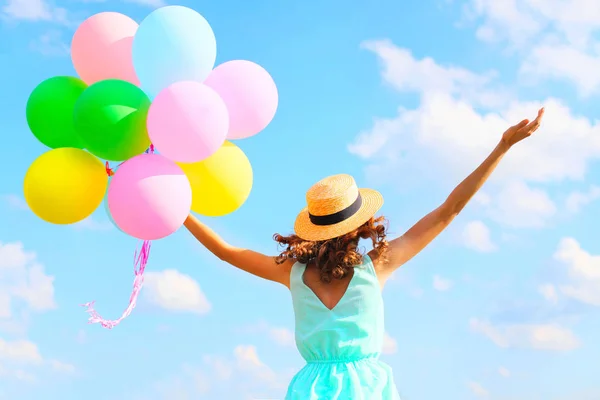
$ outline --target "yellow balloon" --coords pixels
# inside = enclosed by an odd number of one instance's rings
[[[209,157],[199,162],[190,164],[178,163],[189,179],[192,190],[192,211],[202,215],[215,217],[229,214],[241,207],[248,197],[251,191],[253,182],[253,174],[251,165],[247,157],[241,149],[231,142],[225,142],[219,150]]]
[[[31,210],[39,217],[48,222],[56,224],[71,224],[83,220],[93,213],[103,200],[108,184],[108,177],[103,163],[97,158],[84,150],[73,148],[58,148],[44,153],[31,164],[24,179],[24,197]]]

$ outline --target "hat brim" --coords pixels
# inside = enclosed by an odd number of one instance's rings
[[[310,219],[308,209],[304,208],[299,214],[296,219],[294,227],[295,234],[303,240],[312,241],[322,241],[338,237],[353,231],[365,223],[379,211],[384,202],[383,197],[378,191],[371,189],[359,189],[362,199],[362,203],[360,209],[353,215],[349,218],[336,224],[323,226],[313,224]]]

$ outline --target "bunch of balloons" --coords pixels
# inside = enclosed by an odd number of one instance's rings
[[[28,100],[26,114],[30,129],[40,142],[51,148],[32,163],[25,177],[24,188],[25,199],[34,213],[45,221],[57,224],[73,224],[90,216],[104,201],[111,221],[124,233],[143,240],[155,240],[168,236],[180,228],[191,211],[208,216],[220,216],[233,212],[245,202],[251,190],[253,177],[251,165],[243,151],[230,141],[250,137],[262,131],[273,119],[278,105],[278,93],[275,83],[267,71],[253,62],[242,60],[229,61],[216,66],[216,40],[210,24],[196,11],[182,6],[167,6],[154,11],[139,24],[123,14],[108,12],[97,14],[84,21],[74,34],[71,51],[73,64],[79,77],[59,76],[48,79],[37,86]]]
[[[252,188],[253,174],[249,160],[241,149],[230,141],[250,137],[262,131],[273,119],[278,105],[278,89],[267,71],[253,62],[242,60],[228,61],[216,67],[216,40],[210,24],[194,10],[179,6],[167,6],[154,11],[139,24],[123,14],[108,12],[97,14],[84,21],[74,34],[71,51],[73,64],[79,77],[59,76],[48,79],[37,86],[28,100],[26,114],[29,127],[37,139],[51,149],[35,160],[28,169],[24,182],[24,197],[31,210],[43,220],[57,224],[72,224],[87,218],[104,202],[108,217],[122,232],[144,241],[136,263],[134,284],[128,307],[118,320],[104,320],[93,308],[93,302],[85,304],[90,315],[89,321],[110,329],[129,315],[135,306],[142,283],[151,241],[166,237],[180,228],[191,211],[207,216],[221,216],[235,211],[246,201]]]

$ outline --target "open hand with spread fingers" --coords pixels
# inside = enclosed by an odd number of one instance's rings
[[[509,146],[511,146],[532,135],[540,126],[544,113],[544,108],[541,108],[538,112],[537,118],[530,122],[527,118],[516,125],[515,125],[507,129],[504,133],[502,137],[502,141]]]

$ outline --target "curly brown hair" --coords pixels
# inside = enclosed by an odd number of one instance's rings
[[[358,250],[359,239],[371,239],[373,247],[377,252],[379,256],[383,256],[388,246],[386,238],[387,222],[384,217],[374,217],[355,230],[344,235],[332,239],[320,241],[306,241],[296,235],[284,236],[276,234],[272,237],[281,246],[286,248],[275,258],[276,264],[281,264],[290,258],[302,264],[307,264],[313,260],[320,271],[321,282],[328,283],[335,279],[344,279],[354,267],[362,264],[364,255]]]

